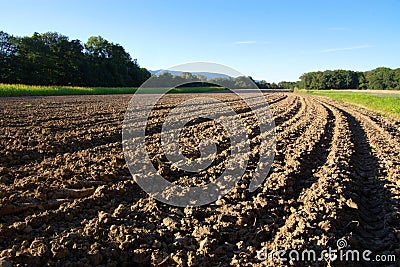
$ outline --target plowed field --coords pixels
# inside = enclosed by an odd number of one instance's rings
[[[371,258],[375,255],[396,255],[396,260],[383,265],[398,266],[400,258],[400,122],[324,98],[284,93],[266,93],[266,97],[275,120],[277,144],[274,162],[263,185],[251,194],[246,189],[252,171],[250,167],[236,187],[216,202],[202,207],[180,208],[166,205],[151,198],[134,182],[125,162],[121,140],[122,124],[126,108],[130,99],[130,95],[0,98],[0,258],[14,266],[272,266],[288,264],[274,257],[263,260],[257,259],[257,252],[265,247],[268,251],[336,248],[338,239],[346,240],[347,248],[372,251]],[[154,147],[154,164],[158,166],[160,174],[174,178],[179,183],[195,185],[208,182],[189,177],[180,180]],[[241,106],[241,102],[231,94],[219,93],[211,96],[232,104],[237,113],[251,121],[251,110]],[[189,127],[183,138],[195,148],[197,143],[190,141],[191,133],[197,128],[223,135],[219,126],[206,121],[199,121]],[[317,263],[321,266],[374,266],[378,263],[354,262],[333,262],[325,259]],[[174,93],[167,104],[157,107],[157,111],[167,111],[188,96]],[[219,173],[224,166],[223,157],[215,162],[215,174]],[[152,116],[148,124],[156,130],[160,117]],[[220,156],[230,145],[221,136]],[[316,265],[317,262],[294,262],[295,266]],[[185,155],[196,157],[196,149],[188,149]],[[255,132],[249,138],[258,139]]]

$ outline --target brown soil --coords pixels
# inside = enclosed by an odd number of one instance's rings
[[[251,193],[246,190],[252,172],[251,165],[236,188],[215,203],[197,208],[179,208],[166,205],[151,198],[135,183],[126,166],[121,143],[121,128],[130,95],[6,98],[1,98],[0,159],[0,260],[1,266],[134,266],[267,266],[286,265],[276,259],[257,260],[257,251],[266,246],[267,250],[294,249],[322,249],[336,246],[337,239],[344,238],[352,249],[369,249],[375,254],[395,254],[398,260],[391,265],[398,266],[400,257],[400,122],[320,97],[313,97],[280,92],[266,94],[276,125],[277,147],[274,163],[262,187]],[[167,102],[160,104],[151,118],[148,131],[154,136],[147,144],[154,144],[151,153],[160,172],[178,183],[199,185],[209,181],[195,178],[189,175],[178,178],[179,172],[172,172],[157,143],[161,116],[188,95],[173,95]],[[197,143],[190,133],[198,128],[204,135],[213,131],[224,140],[224,129],[207,121],[200,121],[183,131],[182,143],[189,143],[186,155],[195,159]],[[250,124],[254,119],[250,110],[231,94],[215,94],[211,96],[228,102]],[[225,150],[229,150],[229,143],[222,141],[218,156],[212,170],[216,176],[223,170]],[[251,148],[257,152],[257,135],[251,137]],[[344,264],[321,261],[320,266]],[[318,263],[296,263],[300,266]],[[205,178],[214,178],[203,172]]]

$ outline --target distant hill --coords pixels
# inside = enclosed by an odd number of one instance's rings
[[[201,75],[205,76],[207,80],[213,79],[216,78],[232,78],[231,76],[223,74],[218,73],[206,72],[189,72],[192,73],[194,75]],[[162,69],[158,70],[150,70],[148,71],[152,74],[156,74],[159,73],[168,72],[173,75],[178,76],[182,74],[183,72],[184,71],[179,71],[165,70]]]

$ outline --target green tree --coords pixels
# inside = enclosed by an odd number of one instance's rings
[[[400,90],[400,68],[396,68],[398,69],[393,70],[394,74],[394,84],[396,85],[394,89],[399,90]]]
[[[0,31],[0,82],[10,83],[14,83],[15,81],[14,63],[16,58],[17,48],[15,44],[15,38],[4,31]]]
[[[139,66],[136,59],[132,59],[129,53],[128,54],[121,45],[112,43],[100,36],[94,36],[89,38],[85,46],[86,55],[90,66],[88,69],[89,84],[96,86],[139,86],[147,79],[152,75],[145,69]]]
[[[234,83],[234,87],[232,88],[243,89],[247,89],[254,88],[255,86],[253,79],[250,77],[244,76],[240,76],[236,78],[235,77]]]
[[[392,69],[384,67],[380,67],[373,70],[366,72],[366,77],[368,81],[368,88],[371,89],[395,89],[397,86],[395,78],[395,73]]]
[[[362,72],[357,72],[358,82],[358,87],[356,88],[361,89],[367,89],[368,85],[368,83],[364,73]]]

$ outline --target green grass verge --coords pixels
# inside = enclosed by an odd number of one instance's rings
[[[361,106],[368,109],[384,114],[391,115],[396,117],[400,117],[400,94],[382,94],[370,92],[348,92],[341,90],[310,90],[306,92],[309,94],[329,97],[335,100]]]
[[[138,88],[128,87],[118,87],[114,88],[108,87],[79,87],[57,86],[35,86],[31,85],[11,84],[0,84],[0,96],[46,96],[69,95],[92,95],[115,94],[132,94],[136,92]],[[171,90],[170,93],[192,93],[207,92],[219,90],[224,90],[224,88],[216,87],[185,87],[181,88],[176,88]],[[146,93],[159,93],[163,91],[163,89],[157,88],[150,88],[146,89]]]

